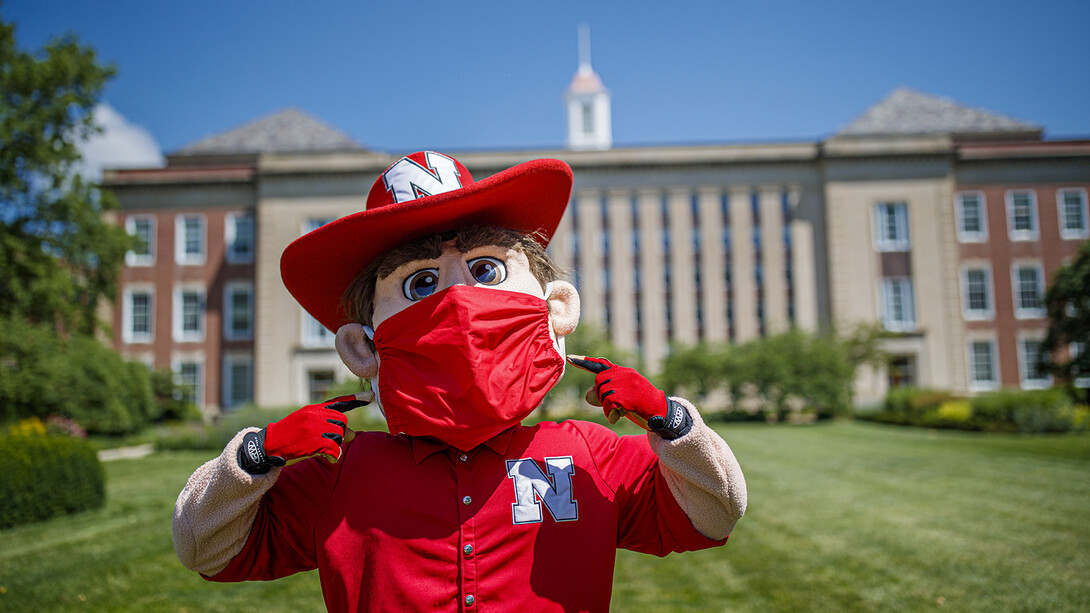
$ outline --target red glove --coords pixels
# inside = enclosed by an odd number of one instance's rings
[[[345,412],[369,403],[352,395],[335,398],[323,403],[306,406],[291,413],[279,421],[273,422],[260,432],[251,432],[245,436],[238,453],[238,461],[241,468],[252,474],[264,474],[273,466],[283,466],[292,461],[319,456],[335,462],[340,458],[344,437],[350,432],[347,428]]]
[[[674,439],[687,433],[693,422],[684,406],[670,398],[634,369],[615,365],[607,359],[568,355],[567,359],[573,365],[596,374],[595,387],[587,392],[586,397],[589,404],[602,407],[608,421],[614,425],[622,415],[645,429],[654,432],[667,439]]]

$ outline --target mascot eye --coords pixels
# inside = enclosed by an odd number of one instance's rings
[[[403,292],[406,298],[412,301],[417,301],[429,296],[435,292],[439,282],[438,270],[429,268],[415,272],[404,281],[403,288]]]
[[[469,269],[474,279],[478,282],[485,285],[495,285],[503,282],[506,278],[506,269],[504,263],[496,258],[486,257],[474,258],[468,262]]]

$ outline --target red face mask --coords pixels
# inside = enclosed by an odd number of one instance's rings
[[[461,450],[469,450],[524,419],[534,409],[562,375],[564,363],[550,336],[547,302],[541,298],[519,292],[455,285],[405,309],[384,321],[373,337],[380,358],[379,397],[390,431],[417,436],[433,436]]]

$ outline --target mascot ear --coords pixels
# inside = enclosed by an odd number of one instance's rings
[[[344,325],[337,330],[335,342],[336,348],[342,360],[352,373],[359,377],[366,379],[374,378],[378,372],[378,362],[374,351],[368,341],[367,336],[362,325],[354,323]]]
[[[580,298],[574,286],[565,281],[554,281],[547,284],[546,295],[552,329],[557,337],[567,336],[575,330],[580,318]]]

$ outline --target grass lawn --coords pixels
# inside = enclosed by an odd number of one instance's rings
[[[939,432],[857,423],[835,423],[810,426],[717,425],[734,448],[747,476],[750,506],[727,547],[662,558],[619,552],[612,609],[619,611],[1090,611],[1090,436],[1026,437]],[[317,573],[309,573],[273,582],[230,585],[211,584],[180,567],[170,544],[170,519],[173,502],[189,473],[211,455],[207,452],[173,452],[107,463],[108,503],[100,510],[0,532],[0,611],[262,611],[266,613],[322,610]]]

